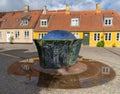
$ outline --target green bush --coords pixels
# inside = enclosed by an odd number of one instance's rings
[[[97,47],[104,47],[104,41],[101,41],[97,43]]]
[[[14,37],[12,36],[10,36],[9,41],[10,39],[10,44],[13,44]]]

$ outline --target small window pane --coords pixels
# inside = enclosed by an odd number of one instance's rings
[[[24,33],[24,37],[27,38],[29,38],[29,31],[25,31]]]
[[[71,21],[71,26],[79,26],[80,20],[79,18],[72,18]]]
[[[15,38],[19,38],[20,36],[20,34],[18,30],[16,33],[15,31]]]
[[[105,33],[105,40],[107,41],[111,41],[111,37],[112,37],[111,33]]]
[[[40,20],[40,26],[43,27],[47,27],[48,23],[47,20]]]
[[[99,41],[100,39],[100,33],[95,33],[94,36],[94,41]]]
[[[116,40],[119,41],[120,41],[120,33],[117,33]]]
[[[114,19],[110,18],[104,18],[104,26],[112,26],[112,20]]]
[[[28,25],[28,19],[23,19],[22,21],[22,25]]]

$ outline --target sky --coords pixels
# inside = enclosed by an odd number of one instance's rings
[[[74,10],[78,11],[78,10],[82,11],[87,10],[95,10],[96,8],[96,3],[100,3],[101,5],[101,9],[106,10],[114,10],[120,13],[120,0],[0,0],[0,9],[1,13],[3,11],[19,11],[23,10],[24,5],[28,5],[30,6],[30,10],[37,10],[42,9],[44,5],[46,5],[48,10],[54,10],[65,9],[65,7],[66,3],[70,5],[70,10]]]

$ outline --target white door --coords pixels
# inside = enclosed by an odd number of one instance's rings
[[[6,35],[6,41],[9,42],[10,42],[10,32],[7,32]]]

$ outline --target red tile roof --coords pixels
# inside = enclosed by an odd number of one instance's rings
[[[42,10],[31,10],[33,11],[26,12],[22,11],[14,12],[8,12],[0,13],[0,29],[34,29],[35,27],[35,31],[45,31],[58,30],[56,29],[60,30],[77,31],[110,31],[120,30],[120,14],[112,10],[101,10],[101,13],[96,13],[96,11],[71,11],[70,14],[66,14],[65,11],[66,10],[49,11],[47,11],[47,14],[41,14],[42,12]],[[104,17],[112,17],[113,19],[113,25],[111,26],[104,26],[103,21]],[[78,26],[71,26],[71,18],[80,18],[80,25]],[[48,27],[40,27],[40,19],[49,19],[48,22]],[[21,23],[23,19],[29,19],[29,24],[27,25],[21,25]]]
[[[24,29],[29,28],[30,29],[35,28],[36,23],[42,11],[40,10],[31,10],[33,11],[26,12],[22,11],[14,12],[9,12],[3,13],[5,14],[1,16],[1,13],[0,16],[0,29],[8,29],[6,28],[11,29],[22,29],[22,28]],[[28,25],[21,25],[23,19],[28,19],[29,21]]]
[[[41,14],[40,18],[39,19],[39,20],[42,19],[47,19],[49,15],[49,19],[50,18],[48,23],[48,27],[40,27],[40,21],[38,21],[38,22],[35,28],[35,31],[46,31],[57,30],[61,30],[78,31],[109,31],[120,30],[120,15],[116,12],[112,10],[101,10],[101,13],[96,13],[96,11],[73,11],[69,13],[71,14],[66,14],[65,11],[50,11],[46,13],[48,14]],[[112,17],[113,19],[113,25],[111,26],[104,26],[104,25],[103,21],[104,17]],[[80,18],[80,25],[78,26],[71,26],[71,18],[77,18],[75,17]]]

